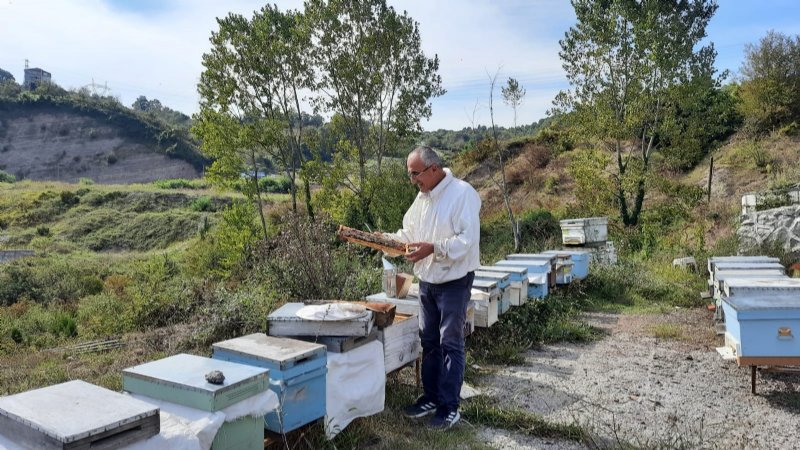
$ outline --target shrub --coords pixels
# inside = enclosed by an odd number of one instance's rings
[[[108,165],[112,165],[118,162],[118,158],[116,154],[112,153],[110,153],[106,158],[107,163]]]
[[[106,336],[119,334],[133,330],[131,322],[125,319],[123,301],[111,293],[101,293],[85,297],[80,300],[76,314],[78,327],[81,335],[90,337],[95,336]]]
[[[154,328],[187,321],[192,313],[194,305],[190,302],[183,285],[184,281],[180,275],[178,267],[174,259],[165,254],[153,256],[149,259],[134,264],[132,276],[133,282],[128,290],[130,298],[125,304],[125,317],[133,323],[137,328],[144,329]]]
[[[84,185],[93,185],[96,183],[91,178],[81,177],[79,180],[79,184]]]
[[[259,179],[260,188],[262,192],[271,193],[289,193],[291,188],[291,180],[286,176],[268,176]]]
[[[0,170],[0,183],[13,183],[16,181],[16,177],[13,175],[6,172],[2,170]]]
[[[70,191],[60,191],[60,198],[61,204],[68,207],[76,205],[80,202],[80,198],[74,193]]]
[[[56,315],[53,322],[50,326],[51,333],[58,337],[61,336],[69,338],[77,335],[77,324],[73,318],[65,314],[61,313]]]
[[[302,216],[292,215],[286,221],[279,235],[273,237],[256,249],[254,264],[259,275],[268,281],[280,295],[281,299],[362,299],[367,295],[374,293],[380,279],[377,273],[372,274],[374,284],[364,283],[364,265],[361,255],[365,254],[374,255],[374,252],[349,245],[343,245],[335,238],[336,226],[329,218],[322,217],[313,222]],[[380,267],[376,257],[372,267]]]
[[[177,179],[157,180],[153,182],[154,185],[162,189],[207,189],[211,185],[205,180],[201,178],[192,180],[184,179]]]
[[[50,236],[50,231],[49,227],[43,226],[44,225],[37,227],[36,231],[37,235],[44,237]]]
[[[203,196],[196,198],[192,201],[189,208],[193,211],[201,212],[212,211],[214,210],[213,203],[210,197],[206,196]]]

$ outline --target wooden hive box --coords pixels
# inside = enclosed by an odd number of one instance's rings
[[[419,317],[416,315],[396,314],[394,323],[386,328],[378,331],[378,339],[383,343],[384,349],[384,354],[385,372],[389,373],[411,363],[417,359],[421,353],[421,347],[419,335]]]
[[[372,312],[368,311],[364,317],[352,320],[335,320],[329,321],[309,320],[298,317],[296,313],[306,305],[302,303],[286,303],[268,316],[268,334],[272,336],[290,337],[299,336],[368,336],[373,327],[374,319]]]

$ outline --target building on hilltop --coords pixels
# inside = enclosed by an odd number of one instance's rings
[[[26,60],[25,68],[24,73],[24,77],[23,88],[30,90],[34,90],[42,83],[51,83],[51,73],[48,72],[40,68],[28,68],[28,61]]]

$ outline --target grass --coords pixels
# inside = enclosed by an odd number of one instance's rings
[[[682,327],[676,324],[662,323],[661,324],[657,324],[650,327],[650,331],[655,338],[666,340],[683,340],[687,337],[683,333]]]
[[[510,408],[500,405],[493,399],[483,396],[479,396],[463,403],[461,409],[463,417],[475,425],[481,425],[498,428],[538,437],[564,439],[576,441],[583,441],[586,436],[584,430],[577,426],[549,422],[538,415],[516,408]]]

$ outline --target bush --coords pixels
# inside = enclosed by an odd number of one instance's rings
[[[133,329],[132,323],[124,317],[124,306],[123,301],[112,293],[98,293],[98,294],[87,296],[81,299],[76,313],[78,328],[82,336],[90,337],[116,335],[130,331]]]
[[[147,329],[185,322],[191,317],[195,306],[190,300],[184,287],[184,280],[180,275],[178,266],[174,259],[165,254],[153,256],[149,259],[135,263],[131,275],[133,281],[128,289],[129,299],[125,304],[125,311],[124,316],[129,320],[139,329]]]
[[[254,262],[258,275],[269,283],[283,300],[316,299],[362,299],[367,295],[374,293],[379,286],[380,276],[372,269],[366,269],[361,255],[369,255],[374,258],[372,268],[379,268],[380,264],[374,251],[343,244],[335,238],[337,226],[328,218],[323,217],[313,222],[302,216],[293,215],[285,221],[281,233],[271,238],[257,249]],[[373,272],[370,276],[364,274],[364,270]]]
[[[13,183],[16,181],[16,177],[13,175],[6,172],[2,170],[0,170],[0,183]]]
[[[93,185],[96,183],[91,178],[81,177],[79,180],[79,184],[84,185]]]
[[[257,242],[263,236],[252,204],[246,201],[235,201],[222,212],[219,224],[206,233],[206,239],[198,241],[189,249],[185,257],[188,271],[191,275],[202,277],[227,278],[240,269]]]
[[[214,207],[213,203],[210,197],[206,196],[202,196],[193,200],[190,205],[190,209],[193,211],[202,212],[213,211]]]
[[[213,301],[208,303],[196,320],[202,324],[193,338],[192,346],[207,347],[216,342],[256,332],[265,332],[267,328],[267,317],[275,308],[275,301],[272,293],[259,284],[242,286],[235,291],[220,287],[214,291]]]
[[[158,180],[152,183],[157,187],[163,189],[206,189],[210,187],[209,183],[205,179],[200,178],[191,180],[185,179],[176,179]]]
[[[291,180],[286,176],[267,176],[259,179],[259,183],[261,192],[272,193],[289,193],[291,189]]]

